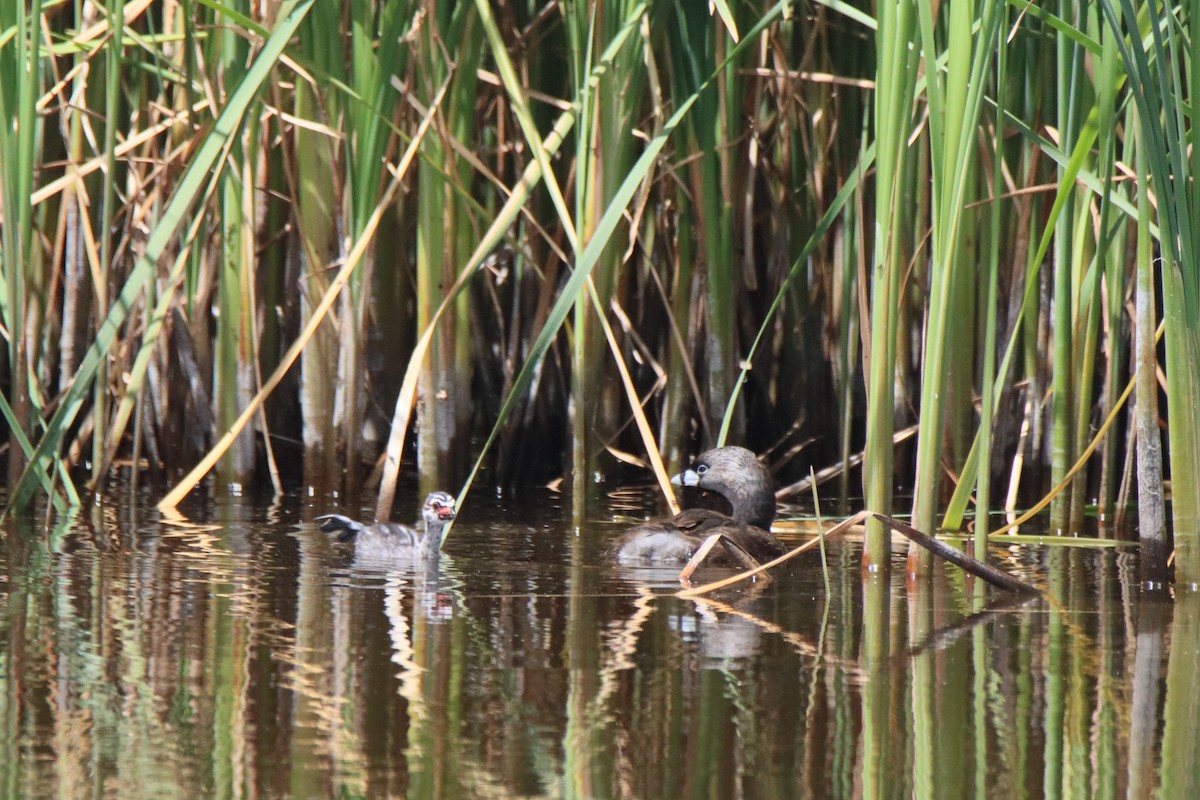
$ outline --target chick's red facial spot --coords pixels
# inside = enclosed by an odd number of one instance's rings
[[[452,506],[438,504],[434,504],[433,508],[438,518],[442,520],[449,520],[454,518],[454,511]]]

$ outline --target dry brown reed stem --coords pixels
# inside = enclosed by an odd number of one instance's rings
[[[128,138],[121,141],[114,149],[114,156],[122,159],[162,133],[187,120],[192,119],[209,107],[209,100],[203,99],[198,101],[189,109],[167,115],[155,124],[132,134]],[[34,191],[30,198],[31,205],[35,206],[64,191],[70,186],[77,184],[84,177],[105,167],[105,156],[97,156],[82,164],[72,165],[66,173]]]
[[[110,20],[107,14],[88,28],[72,37],[72,43],[77,44],[83,44],[94,40],[110,33]],[[133,0],[123,7],[122,20],[123,25],[127,26],[134,22],[155,0]]]
[[[379,223],[408,170],[445,94],[448,83],[444,83],[413,137],[380,202],[364,227],[363,232],[344,262],[300,334],[282,358],[273,373],[233,424],[212,449],[156,506],[161,511],[174,509],[178,504],[212,468],[233,443],[241,431],[284,377],[320,324],[361,260],[372,240]]]
[[[626,395],[640,435],[661,490],[668,503],[672,514],[680,514],[680,506],[672,488],[671,482],[645,412],[615,336],[605,314],[591,277],[587,278],[587,290],[599,322],[603,330],[621,378]]]
[[[430,322],[413,348],[395,405],[390,435],[384,453],[383,468],[375,514],[375,519],[389,519],[394,499],[396,482],[398,478],[404,441],[416,400],[416,393],[420,370],[437,325],[462,288],[499,241],[503,238],[512,220],[522,209],[532,189],[542,179],[541,166],[538,161],[531,161],[525,168],[519,181],[513,186],[503,207],[498,211],[492,224],[482,237],[453,285],[444,292],[441,302],[430,318]],[[561,114],[550,133],[542,143],[544,148],[555,150],[560,146],[575,123],[576,115],[572,109]]]

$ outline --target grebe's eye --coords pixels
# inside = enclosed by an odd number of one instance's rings
[[[708,470],[708,465],[701,464],[696,467],[696,472],[701,475],[705,474]]]

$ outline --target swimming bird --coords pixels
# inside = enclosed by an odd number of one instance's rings
[[[437,552],[444,527],[455,518],[455,498],[447,492],[436,491],[426,497],[421,514],[421,532],[405,524],[388,522],[362,523],[339,514],[329,514],[316,517],[323,532],[339,531],[339,542],[354,539],[356,560],[394,560],[400,558],[411,558],[421,551]]]
[[[698,457],[692,467],[670,480],[675,485],[696,487],[716,492],[729,502],[731,509],[729,515],[706,509],[688,509],[672,518],[645,522],[629,530],[618,539],[612,550],[617,562],[626,565],[681,564],[687,562],[707,537],[719,533],[761,563],[785,554],[787,548],[769,531],[776,512],[775,498],[770,475],[752,452],[742,447],[728,446],[708,450]],[[717,548],[711,554],[719,559],[724,550]],[[727,564],[733,559],[723,559]]]

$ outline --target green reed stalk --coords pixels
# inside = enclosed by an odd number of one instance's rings
[[[1076,309],[1072,326],[1072,364],[1074,371],[1072,378],[1073,396],[1069,422],[1073,428],[1070,437],[1074,445],[1071,453],[1072,465],[1089,439],[1094,399],[1093,376],[1095,372],[1099,334],[1101,274],[1101,262],[1097,255],[1095,238],[1090,236],[1092,227],[1092,209],[1086,201],[1086,191],[1078,191],[1079,202],[1075,238],[1072,294]],[[1071,484],[1068,520],[1068,531],[1079,532],[1083,523],[1083,512],[1086,495],[1088,474],[1082,470]]]
[[[949,300],[950,309],[978,309],[973,326],[964,326],[969,335],[949,336],[945,345],[945,359],[950,368],[945,372],[946,386],[944,420],[943,463],[952,465],[955,472],[959,471],[973,439],[976,409],[974,377],[978,368],[976,356],[984,339],[983,326],[986,316],[982,311],[982,285],[986,277],[984,205],[986,175],[984,169],[986,165],[984,140],[974,128],[982,127],[977,119],[969,134],[973,142],[974,162],[968,179],[962,214],[958,252],[971,255],[971,269],[960,267],[954,272]],[[940,496],[935,505],[935,519],[942,502]],[[957,319],[953,310],[949,319]],[[982,77],[985,82],[989,76],[985,73]]]
[[[992,473],[991,468],[994,427],[996,387],[993,378],[996,372],[995,359],[997,340],[997,298],[1002,230],[1001,208],[1004,185],[1004,150],[1003,125],[1007,82],[1008,50],[1006,38],[1007,9],[997,9],[998,25],[993,38],[996,57],[996,74],[995,85],[996,107],[993,123],[993,169],[988,224],[989,238],[987,275],[984,286],[984,318],[982,344],[980,419],[978,433],[978,462],[984,469],[977,470],[976,517],[974,555],[977,559],[986,560],[991,502]],[[971,481],[965,465],[960,485],[970,485]],[[985,591],[983,581],[976,581],[978,592]],[[968,453],[967,463],[972,459]]]
[[[1160,231],[1161,278],[1166,336],[1168,432],[1173,492],[1172,513],[1174,523],[1177,581],[1186,585],[1200,582],[1200,479],[1200,408],[1194,401],[1200,394],[1200,265],[1200,229],[1195,222],[1200,205],[1200,187],[1183,177],[1199,174],[1200,155],[1191,144],[1190,132],[1196,129],[1200,111],[1186,101],[1184,86],[1192,86],[1200,73],[1200,43],[1194,35],[1189,42],[1168,12],[1156,6],[1138,8],[1129,0],[1120,0],[1120,16],[1112,0],[1102,0],[1105,17],[1117,37],[1139,120],[1139,144],[1145,147],[1157,202]],[[1138,12],[1148,14],[1149,36],[1143,39]]]
[[[257,266],[260,276],[256,291],[256,311],[261,316],[256,320],[258,357],[256,385],[262,387],[265,374],[273,373],[286,347],[284,314],[272,311],[293,307],[298,293],[294,282],[288,274],[289,253],[282,247],[265,247],[259,255]],[[263,154],[262,174],[265,178],[264,195],[260,201],[266,207],[259,217],[264,221],[259,233],[267,237],[287,229],[291,204],[284,199],[287,195],[287,159],[281,148],[269,146]],[[265,417],[274,425],[284,426],[293,415],[282,410],[293,406],[295,395],[285,396],[281,394],[268,407]],[[265,143],[279,132],[274,125],[263,125],[261,140]],[[264,430],[264,440],[270,454],[273,447],[271,430]]]
[[[29,318],[25,299],[32,272],[42,261],[35,253],[30,195],[32,188],[40,124],[35,106],[41,66],[37,27],[40,3],[35,2],[27,15],[24,4],[8,5],[0,19],[0,29],[12,34],[0,48],[0,117],[16,124],[0,124],[0,162],[6,166],[0,172],[0,206],[6,211],[0,230],[0,315],[7,333],[6,367],[12,377],[10,398],[0,394],[0,413],[8,426],[10,438],[10,483],[35,452],[29,437],[35,417],[40,417],[36,394],[30,390],[35,375],[26,363],[25,320]],[[79,501],[64,464],[57,457],[54,462],[56,474],[40,473],[37,480],[60,510]],[[60,479],[68,498],[65,502],[55,490],[53,478]]]
[[[1138,204],[1135,299],[1135,317],[1136,405],[1134,419],[1137,440],[1138,526],[1140,544],[1139,569],[1142,581],[1158,588],[1164,587],[1168,576],[1167,561],[1171,547],[1167,529],[1163,487],[1162,440],[1158,425],[1159,409],[1157,368],[1158,364],[1155,331],[1157,315],[1153,269],[1153,242],[1150,227],[1153,210],[1149,200],[1150,177],[1145,146],[1139,132],[1135,126],[1135,173],[1137,178]]]
[[[855,372],[859,354],[859,335],[860,325],[858,297],[859,283],[857,279],[859,260],[863,257],[862,202],[863,191],[856,191],[855,202],[843,212],[841,281],[842,301],[839,315],[837,384],[838,434],[838,461],[848,466],[852,454]],[[850,470],[844,469],[839,477],[838,497],[844,505],[848,501],[850,489]]]
[[[122,58],[124,26],[124,0],[116,0],[109,10],[109,23],[111,34],[106,47],[105,72],[106,85],[103,151],[107,166],[104,174],[101,198],[101,225],[98,235],[100,242],[100,266],[103,277],[93,286],[97,318],[103,317],[108,311],[108,286],[112,279],[109,273],[113,263],[113,241],[112,230],[117,200],[116,196],[117,160],[115,155],[116,137],[120,125]],[[108,364],[107,360],[100,363],[93,391],[93,421],[92,450],[94,463],[101,463],[103,459],[107,420],[108,395],[109,391]]]
[[[304,298],[301,307],[301,323],[305,323],[328,289],[331,279],[329,268],[339,253],[337,226],[339,211],[337,200],[338,173],[335,142],[318,127],[333,124],[331,105],[336,104],[336,96],[322,92],[305,80],[297,80],[293,99],[295,116],[314,125],[295,127],[295,211],[301,256],[301,285]],[[341,485],[342,465],[337,459],[335,419],[336,383],[338,372],[339,326],[326,319],[301,354],[300,392],[305,482],[323,492]],[[312,11],[299,42],[306,59],[327,74],[341,74],[341,32],[339,5],[319,3]]]
[[[470,208],[458,199],[453,187],[470,185],[471,167],[455,153],[452,142],[469,143],[477,86],[476,68],[482,51],[483,33],[474,4],[460,4],[452,11],[442,6],[425,20],[420,33],[415,91],[428,104],[442,83],[449,80],[442,118],[435,122],[435,135],[427,136],[422,143],[423,165],[418,174],[417,259],[417,327],[427,329],[448,285],[454,281],[456,264],[472,249]],[[465,446],[470,410],[469,340],[463,327],[467,320],[465,298],[451,307],[449,319],[437,329],[419,387],[418,424],[418,458],[421,466],[422,490],[442,487],[461,473],[466,461]],[[446,47],[459,63],[448,63]]]
[[[245,146],[255,139],[244,135],[220,183],[222,242],[218,294],[220,312],[217,322],[213,393],[216,410],[216,424],[221,430],[229,428],[253,395],[255,343],[252,328],[254,311],[252,286],[255,264],[254,207],[255,173],[252,162],[256,156]],[[246,431],[218,466],[218,478],[225,483],[245,483],[254,475],[254,441]]]
[[[929,328],[925,336],[921,391],[918,447],[913,506],[913,525],[921,530],[933,530],[941,468],[945,409],[947,356],[947,328],[954,288],[955,266],[953,259],[958,246],[955,184],[960,177],[955,169],[964,132],[959,124],[964,110],[967,72],[966,67],[970,52],[969,19],[966,15],[967,5],[962,2],[951,2],[947,35],[947,68],[944,79],[938,67],[938,48],[934,31],[933,9],[929,2],[918,2],[922,56],[926,76],[925,93],[929,108],[929,124],[932,254],[929,284]],[[932,558],[914,545],[909,546],[910,572],[918,567],[924,571],[932,569]]]
[[[567,38],[572,90],[580,99],[580,119],[576,132],[573,222],[561,221],[565,229],[576,228],[575,251],[592,237],[601,213],[634,163],[636,141],[627,134],[636,124],[646,79],[643,50],[633,47],[623,48],[615,54],[611,70],[605,71],[592,87],[589,78],[598,58],[627,27],[644,13],[644,3],[628,1],[614,4],[564,3],[562,7]],[[603,358],[605,340],[586,291],[578,299],[574,312],[571,376],[571,408],[573,500],[577,508],[586,497],[587,482],[599,471],[597,457],[617,429],[621,399],[618,382],[606,375],[609,368]],[[605,250],[592,275],[600,310],[607,307],[612,297],[622,295],[622,240],[617,238]]]
[[[869,351],[863,354],[867,373],[867,433],[863,481],[867,508],[889,515],[892,508],[896,346],[900,301],[900,279],[905,261],[900,248],[902,226],[906,223],[902,209],[900,177],[904,170],[917,73],[915,41],[916,7],[908,0],[895,3],[881,3],[878,9],[876,88],[874,114],[876,152],[875,213],[874,218]],[[887,574],[891,536],[881,523],[870,519],[863,557],[864,567]]]
[[[218,198],[220,207],[219,222],[221,233],[218,274],[218,306],[213,386],[216,425],[223,431],[230,427],[253,394],[253,353],[252,316],[255,312],[251,285],[255,268],[254,204],[255,174],[253,163],[258,155],[251,149],[257,144],[252,132],[258,127],[249,121],[230,151],[229,164],[219,182]],[[210,56],[230,85],[236,85],[244,74],[248,44],[231,27],[226,27],[210,41]],[[240,436],[218,465],[217,476],[225,484],[248,482],[254,471],[254,443],[248,430]],[[249,9],[242,3],[235,11],[246,13]]]
[[[19,439],[32,431],[31,399],[26,375],[28,367],[25,341],[26,297],[29,266],[34,252],[32,210],[29,200],[32,191],[38,136],[41,127],[35,107],[40,80],[41,56],[39,52],[41,1],[35,0],[28,8],[24,2],[6,6],[1,29],[13,32],[12,40],[0,48],[0,110],[5,121],[0,132],[0,157],[5,165],[0,183],[3,194],[4,224],[1,230],[3,257],[3,293],[0,297],[0,310],[6,331],[8,370],[13,377],[10,397],[4,401],[4,414],[10,421],[9,476],[18,474],[27,464],[27,451],[21,448]]]
[[[1078,251],[1073,245],[1072,222],[1082,210],[1078,205],[1073,191],[1066,199],[1066,208],[1056,221],[1052,260],[1053,294],[1050,328],[1053,345],[1051,411],[1050,481],[1053,486],[1060,482],[1075,458],[1073,409],[1076,399],[1074,391],[1073,342],[1075,298],[1072,289]],[[1077,106],[1082,70],[1082,54],[1060,30],[1055,38],[1056,89],[1054,118],[1063,142],[1075,142],[1079,124]],[[1070,493],[1057,497],[1051,507],[1051,528],[1064,533],[1070,526]],[[1065,185],[1063,167],[1059,166],[1057,178],[1060,186]]]
[[[682,468],[691,408],[703,406],[701,391],[690,355],[691,349],[689,344],[693,310],[693,291],[695,276],[694,238],[690,215],[678,214],[674,220],[676,228],[673,236],[665,235],[661,239],[669,248],[670,257],[662,272],[662,292],[658,301],[664,305],[669,318],[669,328],[666,360],[666,384],[668,388],[663,401],[659,439],[669,471],[673,473]],[[650,61],[654,68],[650,70],[647,82],[654,135],[659,132],[670,102],[662,84],[657,62]],[[663,192],[663,197],[672,199],[678,209],[686,207],[689,200],[681,180],[675,180],[674,192]],[[712,429],[706,415],[698,414],[703,441],[713,441]],[[657,228],[662,227],[661,220],[654,220],[659,224],[647,226],[654,236],[649,242],[658,242]],[[654,51],[651,45],[646,51],[653,57]]]
[[[572,312],[573,319],[569,419],[572,446],[571,459],[571,475],[572,521],[577,526],[586,516],[587,492],[598,454],[595,413],[596,409],[612,409],[599,397],[602,385],[599,343],[595,328],[595,317],[584,297],[586,289],[582,287]],[[593,168],[593,150],[601,146],[594,121],[597,116],[595,94],[584,80],[595,45],[595,10],[583,3],[564,3],[563,8],[564,25],[570,46],[568,60],[572,73],[574,90],[580,99],[579,122],[574,128],[576,144],[576,174],[575,211],[573,220],[560,210],[564,229],[571,232],[568,237],[575,255],[579,252],[579,241],[575,231],[576,222],[583,226],[582,235],[586,241],[592,233],[595,209],[602,206],[602,200],[597,197],[597,177]],[[587,781],[583,774],[574,777],[571,784]],[[553,180],[552,170],[546,170],[546,182]],[[606,81],[605,75],[597,85],[596,90]],[[575,749],[580,744],[572,742],[569,749]],[[604,267],[598,266],[597,272],[605,272]],[[611,250],[608,258],[601,261],[611,262]],[[572,740],[579,734],[570,733]],[[602,313],[604,304],[598,301]]]
[[[1057,220],[1061,218],[1078,181],[1095,193],[1109,195],[1114,206],[1131,216],[1136,213],[1118,190],[1106,189],[1095,176],[1083,167],[1098,133],[1094,108],[1088,124],[1084,125],[1071,151],[1065,152],[1032,130],[1020,119],[1006,111],[1005,122],[1018,128],[1026,139],[1064,168],[1064,179],[1058,183],[1054,202],[1049,212],[1040,238],[1036,244],[1030,239],[1023,282],[1024,291],[1016,320],[1011,324],[1011,334],[997,372],[993,391],[995,402],[999,403],[999,391],[1004,385],[1019,342],[1023,348],[1024,369],[1031,383],[1037,384],[1040,379],[1036,363],[1038,357],[1037,321],[1038,269],[1053,243]],[[978,465],[978,434],[961,472],[962,477],[947,508],[944,523],[946,529],[954,530],[961,526]],[[1098,53],[1099,45],[1089,41],[1091,52]],[[1029,390],[1036,398],[1041,394],[1035,388]],[[1041,417],[1035,413],[1032,418],[1035,423]]]
[[[378,203],[387,177],[385,167],[387,150],[393,138],[391,126],[399,95],[391,80],[406,74],[410,51],[406,38],[416,13],[411,2],[374,3],[367,0],[355,0],[350,7],[350,44],[348,88],[342,107],[346,137],[343,143],[345,178],[343,213],[349,241],[358,241]],[[362,434],[366,402],[367,371],[365,357],[370,291],[377,274],[380,299],[377,323],[383,328],[405,318],[404,303],[388,303],[384,298],[397,298],[408,293],[398,289],[408,279],[407,259],[385,257],[381,265],[376,254],[402,253],[405,243],[386,235],[376,239],[339,298],[340,335],[333,421],[336,453],[347,468],[343,480],[348,491],[358,490],[358,465],[363,461]],[[462,70],[473,71],[473,63],[462,63]],[[469,235],[469,225],[460,225],[462,235]]]
[[[1125,376],[1126,338],[1123,334],[1125,311],[1124,302],[1127,292],[1127,236],[1130,226],[1122,215],[1115,220],[1110,193],[1101,196],[1101,239],[1098,250],[1102,259],[1106,292],[1104,352],[1107,354],[1101,412],[1106,417],[1122,390]],[[1119,53],[1113,35],[1106,28],[1098,11],[1089,17],[1089,30],[1102,44],[1097,81],[1098,92],[1097,107],[1100,112],[1099,148],[1102,179],[1106,186],[1111,186],[1118,144],[1117,95],[1124,82]],[[1121,450],[1114,437],[1104,444],[1101,461],[1099,507],[1102,520],[1114,519],[1114,502],[1120,479],[1117,473],[1118,456]],[[1124,155],[1130,155],[1133,136],[1127,135]]]
[[[926,66],[932,177],[932,253],[929,318],[923,363],[916,484],[913,506],[914,527],[932,531],[935,526],[943,449],[942,436],[947,410],[947,370],[970,372],[963,363],[951,365],[947,348],[951,322],[972,295],[959,289],[975,262],[962,248],[963,222],[970,198],[969,187],[976,168],[977,143],[974,132],[982,105],[985,69],[993,50],[986,44],[993,41],[1000,17],[998,4],[985,4],[978,20],[981,46],[974,48],[972,2],[953,0],[949,6],[945,79],[933,79],[942,74],[938,67],[932,8],[926,1],[919,4],[924,62]],[[932,555],[920,548],[909,547],[909,568],[928,572],[932,567]]]
[[[477,73],[484,54],[486,37],[476,14],[464,10],[451,40],[454,44],[455,71],[444,107],[453,141],[472,147],[480,138],[476,131]],[[456,432],[450,455],[454,479],[464,475],[470,460],[469,448],[473,407],[472,386],[472,328],[470,296],[463,295],[456,299],[452,361],[453,387],[451,395]],[[447,164],[451,189],[452,215],[449,220],[451,249],[444,265],[443,286],[456,276],[456,264],[476,247],[485,218],[472,200],[473,167],[470,161],[457,153]],[[438,488],[447,484],[443,481],[435,485],[427,478],[422,490]]]

